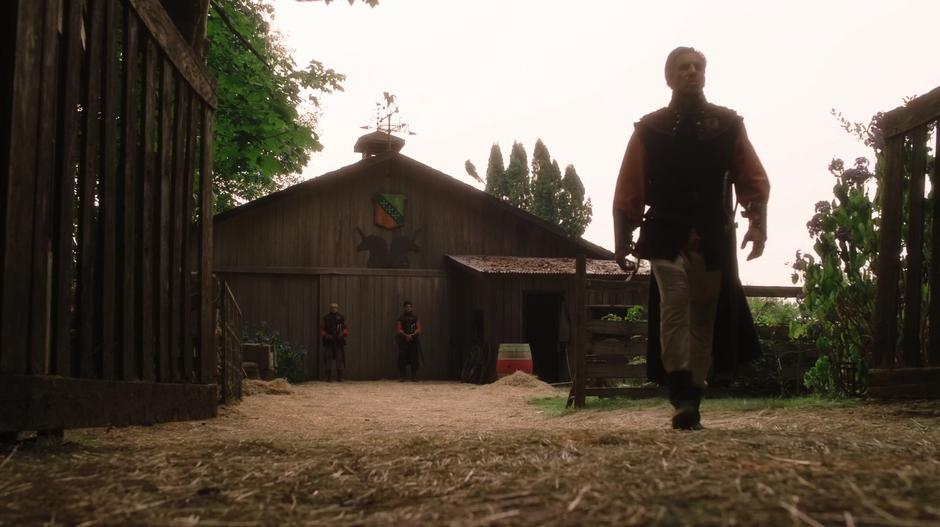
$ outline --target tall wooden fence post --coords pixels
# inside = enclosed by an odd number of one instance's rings
[[[887,139],[884,151],[886,168],[883,181],[879,236],[879,252],[877,266],[877,282],[876,299],[873,329],[874,363],[877,368],[893,368],[895,364],[897,329],[898,301],[898,283],[900,267],[899,256],[901,229],[903,150],[904,134]]]
[[[576,323],[574,335],[575,339],[574,345],[576,358],[575,364],[574,391],[574,404],[577,409],[585,407],[586,363],[586,340],[585,321],[586,273],[586,262],[584,254],[577,256],[576,263],[575,306],[576,312],[575,319]]]

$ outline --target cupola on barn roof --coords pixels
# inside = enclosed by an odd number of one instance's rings
[[[401,152],[406,140],[382,131],[375,131],[359,137],[354,147],[354,152],[361,153],[363,159],[387,152]]]

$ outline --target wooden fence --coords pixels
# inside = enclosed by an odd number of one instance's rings
[[[930,176],[932,202],[930,222],[925,221],[928,199],[925,194],[929,129],[936,126],[940,117],[940,86],[926,95],[914,99],[907,105],[884,114],[881,124],[884,141],[884,175],[882,180],[876,303],[873,325],[873,354],[875,370],[870,373],[869,394],[876,397],[940,397],[940,228],[940,209],[937,205],[936,190],[940,184],[936,163]],[[906,211],[908,228],[902,233],[902,218]],[[927,290],[927,310],[922,312],[925,285]],[[936,147],[940,149],[940,134],[935,133]],[[925,259],[925,248],[928,243],[931,259]],[[905,158],[910,158],[910,165],[905,166]],[[902,234],[904,238],[904,251],[901,246]]]
[[[217,350],[219,355],[217,371],[220,394],[220,403],[228,404],[236,401],[242,397],[242,382],[243,376],[242,361],[242,333],[244,329],[242,312],[228,284],[223,280],[215,280],[217,294],[216,299],[218,334]]]
[[[658,387],[642,387],[630,386],[612,387],[604,385],[589,386],[589,382],[610,379],[640,381],[646,381],[646,342],[648,327],[646,321],[627,322],[602,320],[594,316],[589,317],[589,311],[601,312],[628,306],[589,306],[585,304],[590,291],[610,291],[631,289],[634,285],[624,280],[588,279],[586,272],[585,258],[579,257],[576,261],[575,284],[575,308],[574,373],[567,406],[584,407],[587,396],[609,397],[614,396],[647,397],[665,395],[665,390]],[[794,356],[793,364],[780,364],[779,379],[785,382],[799,386],[804,372],[810,365],[806,359],[815,357],[815,345],[794,342],[789,339],[787,328],[773,326],[757,327],[759,335],[764,342],[782,350],[774,350],[777,360],[784,354]],[[747,297],[774,298],[796,298],[802,296],[802,289],[798,287],[764,286],[744,286]]]
[[[138,423],[211,416],[216,412],[211,285],[212,197],[211,193],[214,86],[205,68],[156,0],[14,0],[2,8],[12,32],[2,60],[10,75],[1,81],[8,96],[0,123],[4,151],[0,160],[0,262],[0,430],[56,429],[64,427]]]

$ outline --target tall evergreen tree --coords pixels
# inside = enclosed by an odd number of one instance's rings
[[[558,224],[565,232],[572,236],[581,236],[590,222],[593,214],[593,207],[590,199],[585,199],[585,188],[573,165],[569,164],[566,168],[564,176],[561,181],[561,187],[559,195],[558,218]]]
[[[514,142],[511,152],[508,166],[505,171],[506,198],[511,205],[527,210],[530,202],[530,187],[527,154],[522,144],[518,142]]]
[[[560,169],[557,162],[553,162],[547,148],[542,140],[538,139],[533,151],[532,164],[532,199],[528,211],[541,219],[554,224],[558,224],[558,197],[562,180]]]
[[[485,191],[488,193],[501,199],[508,199],[508,195],[506,183],[506,171],[501,150],[498,144],[494,143],[491,147],[485,178]]]

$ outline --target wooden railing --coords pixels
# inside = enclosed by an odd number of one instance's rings
[[[606,321],[588,317],[588,310],[604,312],[603,306],[586,306],[586,300],[589,291],[611,291],[635,288],[635,284],[623,280],[591,279],[587,276],[585,259],[579,256],[576,261],[575,284],[575,323],[574,340],[571,348],[574,354],[574,368],[567,406],[584,407],[588,396],[609,397],[614,396],[647,397],[663,395],[665,390],[655,387],[627,387],[589,386],[590,380],[607,379],[645,381],[647,376],[645,360],[648,331],[647,321],[627,322]],[[781,367],[780,379],[801,386],[803,373],[809,368],[807,358],[815,358],[815,346],[796,343],[789,339],[787,327],[758,327],[759,336],[767,342],[787,348],[786,353],[798,355],[797,367]],[[801,287],[774,286],[744,286],[744,292],[747,297],[774,298],[801,298],[803,293]],[[608,309],[624,308],[629,306],[608,306]]]
[[[16,0],[6,9],[16,13],[14,46],[7,57],[12,73],[9,108],[9,132],[0,180],[0,260],[3,264],[0,291],[0,376],[54,376],[101,381],[146,381],[154,383],[212,383],[216,360],[213,344],[211,279],[212,201],[212,116],[216,103],[214,88],[206,69],[156,0]],[[80,423],[102,422],[92,416]]]
[[[936,206],[936,190],[940,184],[936,166],[930,176],[933,206],[930,221],[925,221],[926,202],[925,179],[927,170],[928,130],[940,120],[940,87],[925,95],[914,99],[905,106],[886,113],[881,122],[884,141],[884,174],[881,184],[881,207],[879,231],[879,258],[877,264],[877,288],[873,330],[873,358],[875,367],[870,384],[870,393],[881,395],[940,396],[940,369],[927,367],[940,367],[940,228],[940,207]],[[922,312],[924,284],[928,287],[927,314]],[[902,233],[902,218],[906,203],[908,229]],[[925,244],[929,244],[931,259],[925,262]],[[930,240],[926,239],[927,225],[932,225]],[[940,134],[935,134],[936,147],[940,149]],[[909,154],[911,162],[907,171],[904,160]],[[908,388],[882,389],[892,385]],[[900,246],[904,234],[904,253]],[[901,296],[901,281],[905,288]],[[919,371],[902,371],[913,368]],[[900,343],[898,332],[901,325]]]

